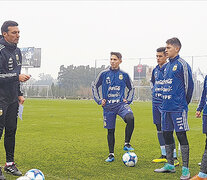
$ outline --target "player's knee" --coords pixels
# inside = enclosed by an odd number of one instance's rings
[[[166,144],[169,145],[174,143],[173,136],[173,131],[163,131],[163,136]]]
[[[180,145],[188,145],[188,140],[187,139],[186,132],[184,131],[182,132],[176,132],[177,137],[179,141]]]
[[[161,124],[156,124],[157,131],[161,131]]]
[[[129,124],[134,125],[134,117],[132,113],[128,113],[125,117],[124,119],[125,123]]]

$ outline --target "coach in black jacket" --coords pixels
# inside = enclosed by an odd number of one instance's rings
[[[13,21],[7,21],[2,24],[1,31],[2,35],[0,38],[0,139],[5,127],[5,132],[4,143],[6,154],[6,164],[4,170],[8,173],[19,176],[23,174],[15,166],[14,160],[15,138],[16,131],[17,125],[17,118],[19,103],[22,104],[24,103],[24,99],[23,95],[20,90],[20,82],[24,82],[30,79],[30,75],[21,74],[21,70],[22,58],[20,50],[17,46],[19,39],[19,33],[18,24]],[[0,168],[0,180],[5,179]]]

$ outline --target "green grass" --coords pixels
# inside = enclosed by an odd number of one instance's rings
[[[103,128],[102,113],[102,108],[93,101],[53,100],[48,100],[28,99],[25,103],[24,107],[23,120],[18,122],[18,128],[16,138],[16,144],[15,159],[20,170],[24,173],[28,170],[34,168],[40,169],[44,173],[47,180],[63,180],[76,179],[97,180],[112,179],[127,180],[138,179],[142,180],[179,179],[181,172],[181,166],[176,168],[176,174],[159,174],[153,173],[154,169],[162,167],[163,164],[155,164],[151,163],[152,159],[160,156],[160,150],[157,138],[155,125],[152,122],[151,103],[141,102],[135,102],[131,106],[134,112],[135,120],[135,127],[131,142],[138,157],[138,164],[134,167],[125,167],[122,161],[125,125],[124,121],[118,116],[116,126],[115,161],[112,163],[107,163],[104,161],[108,154],[108,149],[106,137],[107,131]],[[190,146],[190,166],[191,174],[193,175],[199,172],[199,167],[197,164],[201,159],[204,149],[204,145],[205,137],[202,133],[202,120],[195,117],[196,104],[191,104],[188,116],[189,124],[191,129],[188,133],[188,137]],[[4,166],[5,160],[5,154],[3,144],[3,140],[0,143],[0,164]],[[7,180],[13,180],[17,178],[10,175],[6,175]]]

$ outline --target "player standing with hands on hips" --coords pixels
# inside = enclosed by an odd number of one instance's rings
[[[2,26],[1,29],[2,36],[0,38],[0,137],[2,137],[3,131],[5,127],[4,144],[6,155],[6,163],[4,169],[4,171],[12,175],[21,176],[22,174],[17,168],[14,162],[15,138],[16,131],[17,127],[17,117],[19,104],[23,104],[25,100],[20,90],[20,82],[24,82],[30,79],[30,75],[21,74],[22,57],[20,49],[17,46],[19,39],[20,35],[19,34],[20,32],[18,27],[18,23],[11,21],[5,21]],[[0,168],[0,180],[4,180],[5,178]]]
[[[131,137],[134,129],[134,118],[133,113],[129,105],[132,102],[134,94],[134,88],[131,80],[128,74],[122,71],[119,66],[122,61],[122,55],[118,52],[111,52],[110,64],[111,66],[105,70],[100,73],[94,83],[92,83],[92,88],[94,99],[100,106],[101,104],[103,108],[104,124],[104,128],[108,129],[108,133],[107,137],[109,150],[109,155],[105,162],[110,162],[114,161],[114,157],[115,131],[116,116],[119,115],[125,122],[127,124],[125,130],[125,139],[124,150],[127,151],[134,150],[130,144]],[[99,87],[102,86],[102,98],[100,97],[99,92]],[[127,95],[125,98],[125,92],[126,86],[128,89]]]
[[[152,162],[157,163],[163,162],[167,162],[166,156],[165,143],[163,135],[163,131],[161,129],[161,122],[162,100],[163,102],[162,93],[163,93],[162,90],[164,75],[164,71],[167,65],[167,58],[165,50],[167,48],[163,47],[161,47],[157,49],[157,51],[156,56],[158,65],[153,69],[152,74],[151,80],[152,100],[152,108],[153,118],[153,122],[156,126],[157,130],[157,134],[161,150],[161,157],[153,160]],[[176,155],[175,141],[174,144],[174,151],[173,155],[174,159],[174,164],[175,166],[179,165],[179,162]]]
[[[187,119],[188,105],[190,102],[192,97],[194,86],[191,69],[188,63],[179,56],[179,52],[181,48],[181,44],[179,38],[171,38],[166,41],[166,54],[169,59],[169,62],[164,71],[163,90],[162,117],[162,126],[163,134],[165,142],[166,156],[168,163],[166,163],[164,167],[160,169],[156,169],[155,172],[162,173],[169,172],[174,173],[175,169],[173,156],[174,146],[173,131],[175,130],[177,137],[181,147],[182,159],[182,174],[180,178],[182,180],[186,180],[190,178],[190,174],[188,166],[189,162],[189,146],[187,137],[186,133],[189,129]]]

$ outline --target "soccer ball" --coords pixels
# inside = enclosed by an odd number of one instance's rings
[[[122,160],[123,162],[126,166],[130,167],[134,167],[137,162],[138,159],[136,154],[133,152],[127,152],[123,155]]]
[[[32,169],[28,171],[25,175],[25,176],[30,178],[30,180],[45,180],[44,175],[40,170],[36,169]]]

